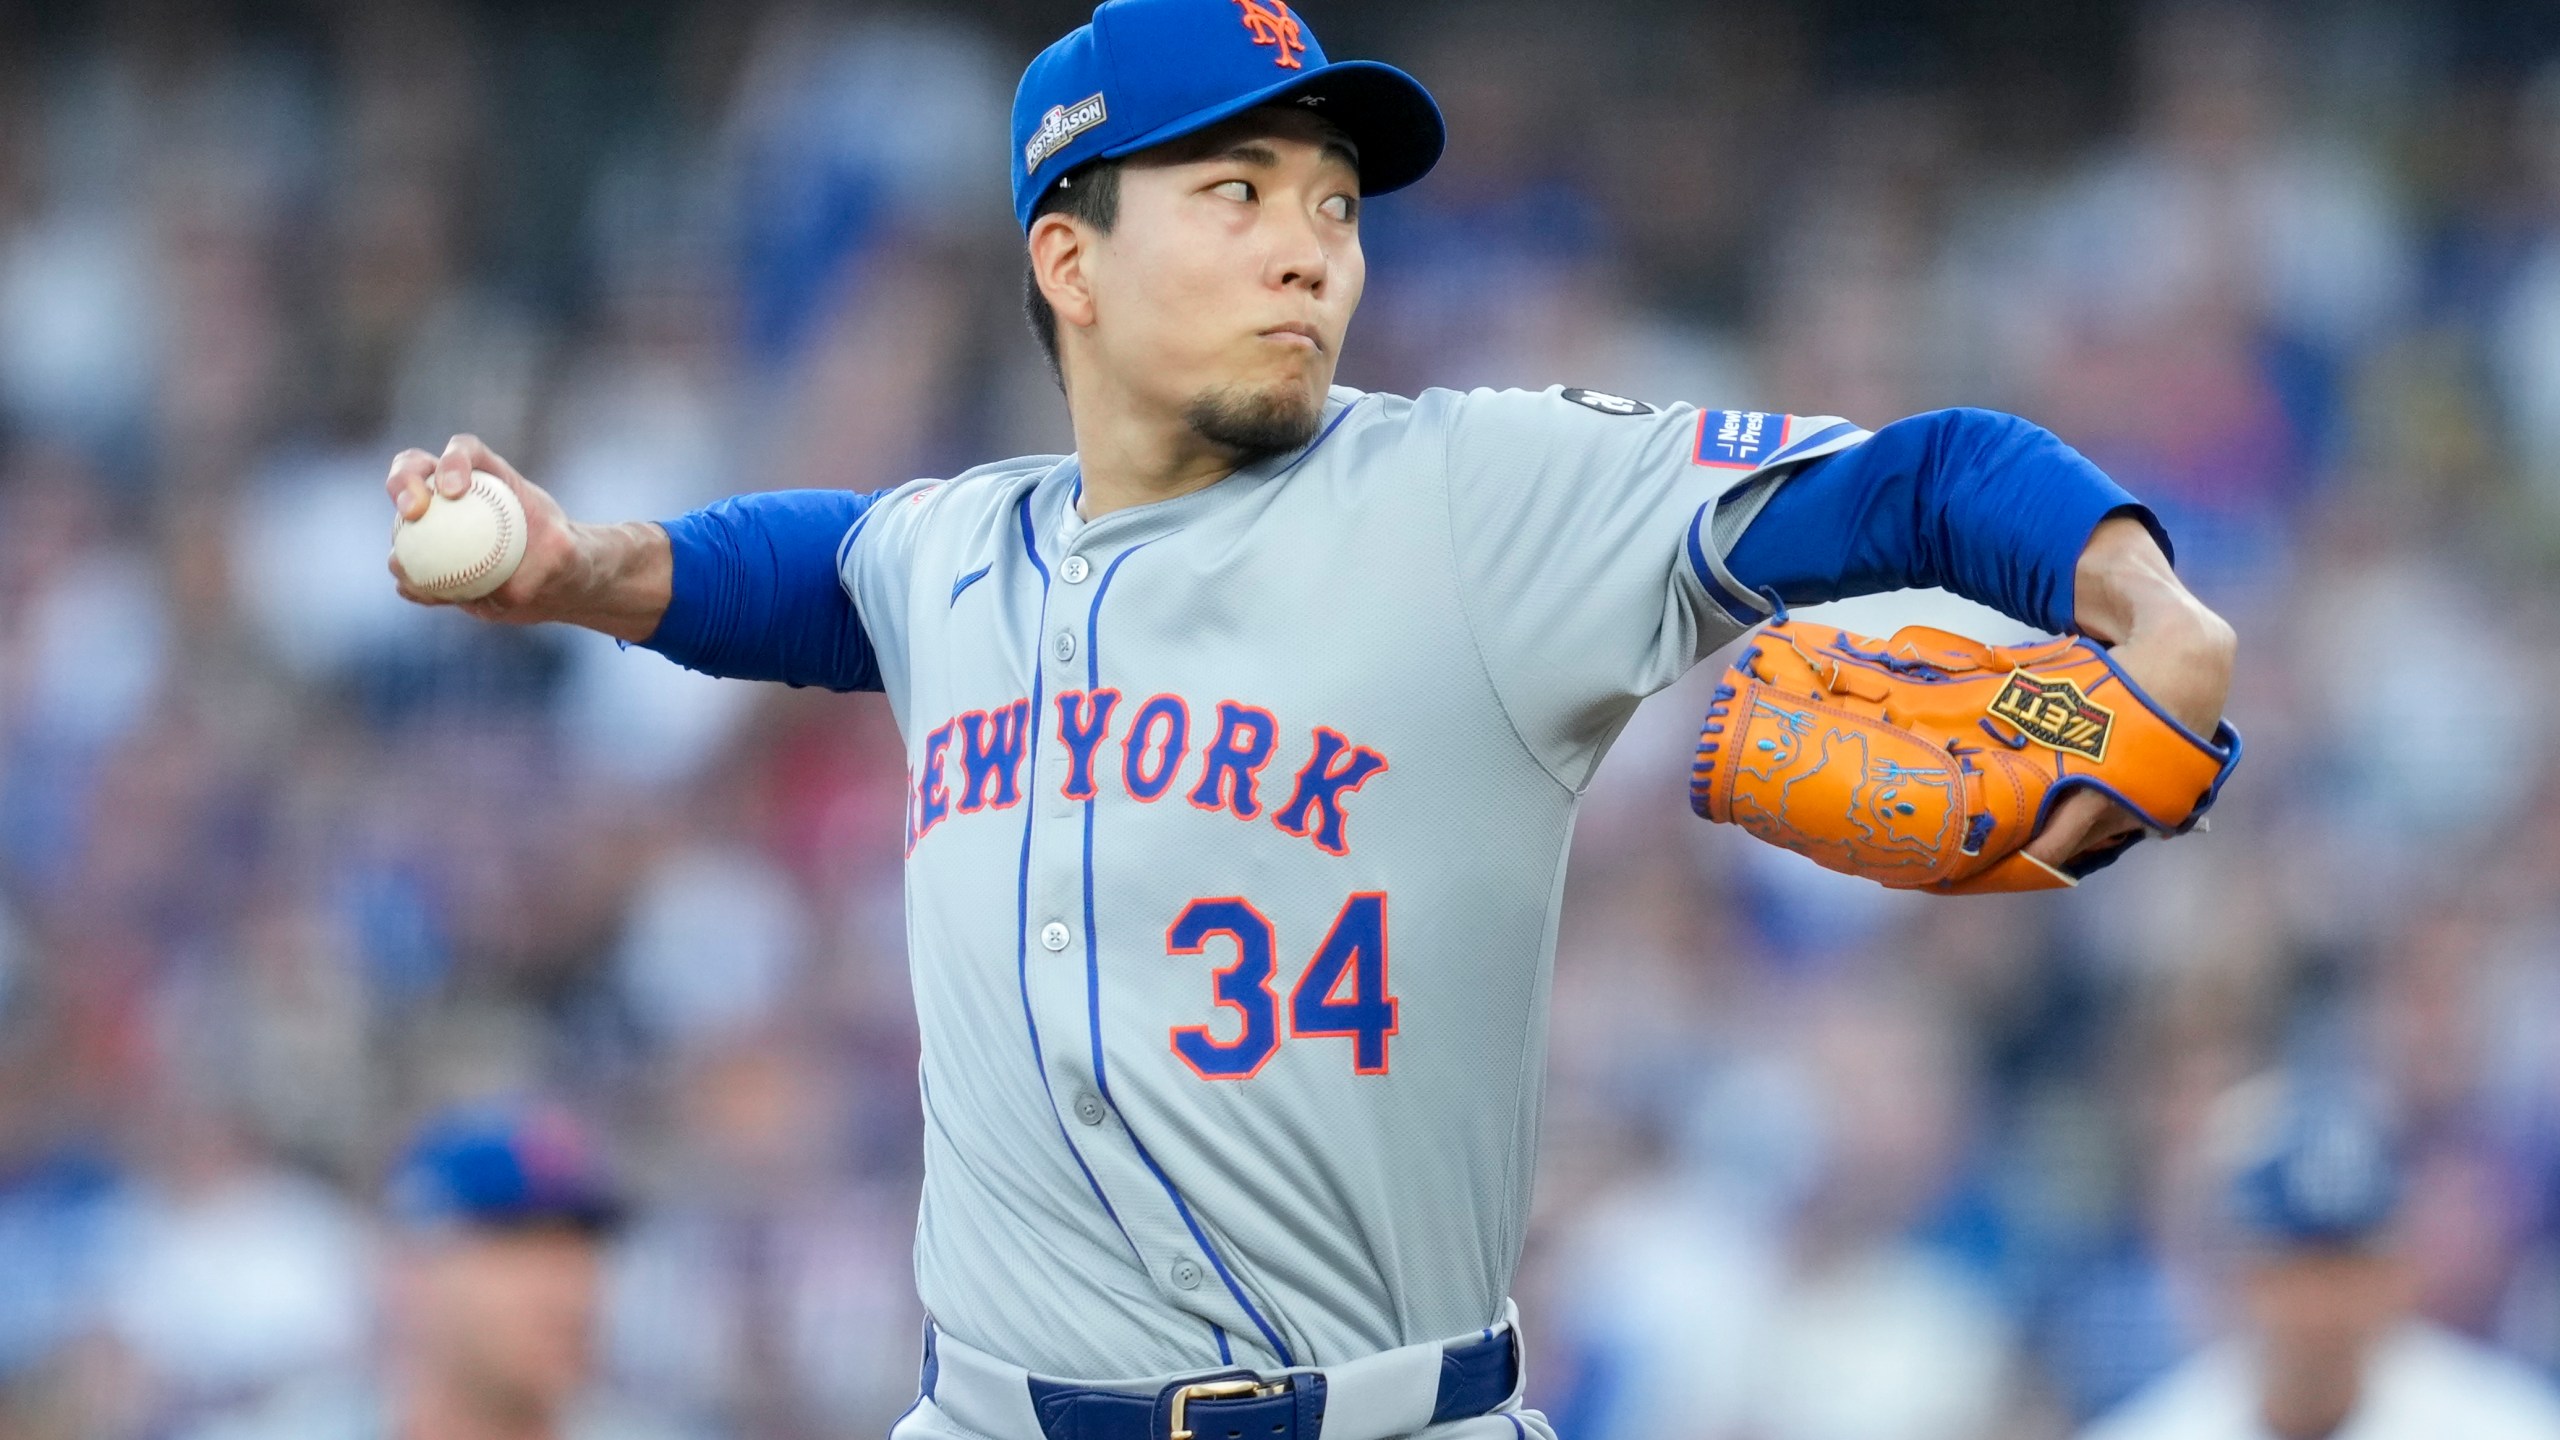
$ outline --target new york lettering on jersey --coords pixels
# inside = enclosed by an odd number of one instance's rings
[[[1318,441],[1187,496],[1080,521],[1074,461],[1045,456],[915,488],[873,507],[840,558],[908,749],[908,939],[922,1038],[928,1157],[917,1275],[926,1306],[953,1335],[1044,1374],[1085,1375],[1324,1364],[1477,1329],[1501,1314],[1525,1219],[1558,888],[1577,792],[1636,702],[1740,629],[1689,554],[1702,506],[1759,470],[1700,463],[1701,412],[1577,392],[1429,392],[1416,399],[1335,390]],[[1798,460],[1856,443],[1854,426],[1766,416],[1759,443]]]
[[[1095,798],[1095,774],[1118,774],[1129,797],[1151,803],[1179,790],[1193,807],[1246,821],[1265,820],[1336,855],[1348,854],[1349,819],[1345,799],[1389,765],[1385,756],[1324,725],[1313,727],[1283,801],[1265,804],[1261,775],[1279,752],[1280,728],[1270,711],[1227,700],[1214,705],[1215,727],[1194,752],[1188,702],[1178,695],[1159,694],[1139,703],[1125,733],[1112,733],[1123,697],[1117,689],[1069,690],[1054,696],[1055,737],[1068,756],[1068,768],[1055,781],[1061,797],[1079,802]],[[935,828],[953,816],[1011,809],[1020,799],[1030,701],[1027,696],[990,710],[973,710],[934,727],[924,741],[921,775],[910,775],[907,855]]]

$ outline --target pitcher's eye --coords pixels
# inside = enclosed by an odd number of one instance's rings
[[[1251,184],[1242,180],[1228,180],[1213,187],[1213,192],[1224,198],[1241,203],[1250,203],[1254,198],[1255,193]]]
[[[1357,202],[1348,194],[1337,194],[1330,197],[1321,204],[1320,209],[1328,218],[1347,223],[1356,216]]]

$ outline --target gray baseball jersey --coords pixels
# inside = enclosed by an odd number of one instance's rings
[[[840,575],[873,644],[909,757],[906,899],[927,1131],[916,1277],[927,1308],[954,1337],[1041,1374],[1086,1378],[1331,1364],[1492,1324],[1513,1275],[1528,1209],[1559,898],[1578,794],[1635,706],[1741,630],[1753,612],[1718,558],[1770,485],[1739,486],[1866,438],[1846,421],[1638,404],[1586,391],[1427,393],[1416,399],[1334,390],[1317,441],[1189,495],[1081,521],[1073,457],[1031,457],[901,488],[870,508],[840,550]]]

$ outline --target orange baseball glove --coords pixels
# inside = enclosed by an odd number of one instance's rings
[[[1700,739],[1691,784],[1692,809],[1833,868],[1893,887],[1963,894],[2060,888],[2113,861],[2141,832],[2054,868],[2023,853],[2058,800],[2078,787],[2097,789],[2130,810],[2152,834],[2174,835],[2195,827],[2242,756],[2241,736],[2225,722],[2207,742],[2157,708],[2098,645],[2081,638],[2006,649],[1927,627],[1906,627],[1882,642],[1830,627],[1783,619],[1767,625],[1723,676]]]

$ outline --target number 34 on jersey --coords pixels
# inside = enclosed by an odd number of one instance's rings
[[[1352,894],[1291,990],[1284,1008],[1275,986],[1278,945],[1274,924],[1246,899],[1231,897],[1192,900],[1168,928],[1165,947],[1171,956],[1203,955],[1214,940],[1233,945],[1234,961],[1214,973],[1214,1000],[1241,1020],[1232,1039],[1220,1040],[1206,1024],[1176,1026],[1169,1033],[1174,1054],[1204,1080],[1250,1079],[1281,1048],[1284,1009],[1289,1038],[1346,1037],[1352,1042],[1352,1068],[1361,1075],[1389,1072],[1389,1038],[1397,1033],[1398,1002],[1388,989],[1387,895],[1377,891]]]

